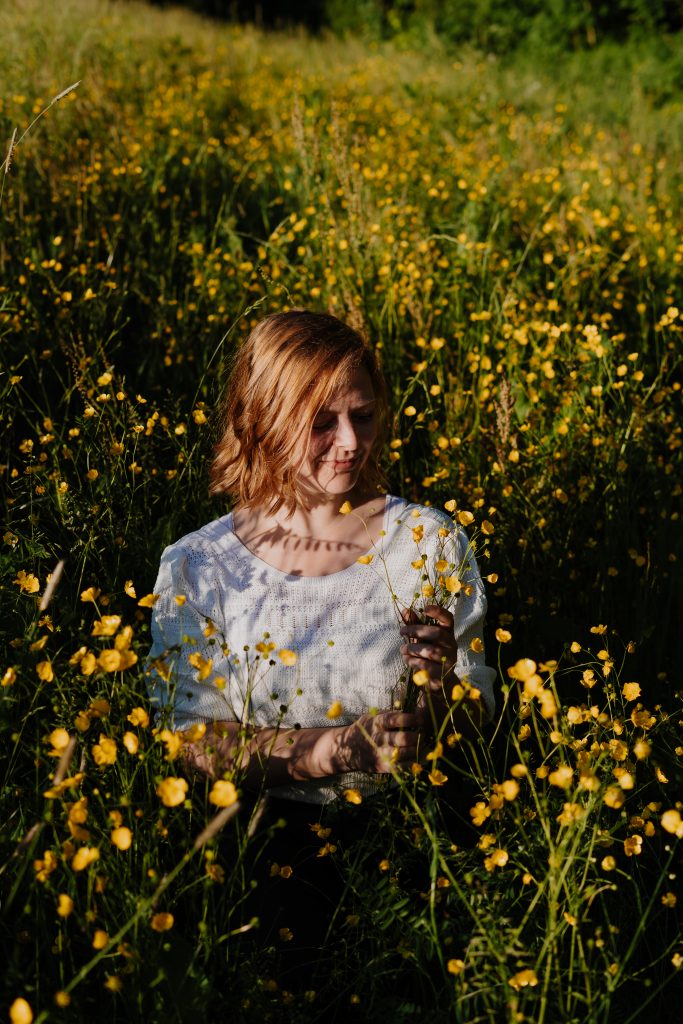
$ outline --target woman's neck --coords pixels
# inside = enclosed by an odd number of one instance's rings
[[[285,508],[281,508],[271,519],[276,522],[285,529],[289,529],[298,534],[313,537],[329,537],[338,534],[345,535],[351,529],[355,531],[351,524],[358,523],[358,518],[366,519],[374,514],[380,508],[384,508],[384,496],[350,492],[346,494],[338,494],[317,498],[310,502],[308,508],[298,505],[290,516]],[[355,514],[348,516],[339,511],[347,502]]]
[[[352,502],[350,495],[336,495],[332,501],[318,504],[309,509],[297,507],[288,519],[285,509],[271,515],[260,509],[236,509],[233,513],[233,528],[238,538],[251,552],[278,569],[296,575],[311,576],[326,575],[347,567],[379,541],[383,527],[386,498],[381,494]],[[339,509],[345,501],[350,501],[354,514],[340,514]]]

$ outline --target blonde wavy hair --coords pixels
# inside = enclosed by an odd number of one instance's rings
[[[365,367],[370,377],[376,402],[377,436],[370,456],[361,471],[357,484],[371,491],[386,485],[379,461],[386,434],[388,411],[386,387],[375,355],[360,333],[332,315],[302,310],[271,314],[256,325],[236,353],[224,392],[221,414],[222,428],[210,471],[210,494],[228,494],[243,507],[264,506],[272,514],[284,506],[290,512],[307,502],[296,482],[297,471],[302,461],[301,452],[307,449],[313,420],[328,398],[345,384],[356,370]]]

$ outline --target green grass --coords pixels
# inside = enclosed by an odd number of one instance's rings
[[[549,64],[522,55],[506,62],[437,46],[423,52],[209,25],[182,12],[69,0],[58,8],[15,3],[0,12],[0,119],[7,145],[68,85],[80,85],[48,110],[15,149],[0,203],[0,460],[6,515],[0,573],[5,592],[0,729],[3,737],[2,942],[7,967],[2,1008],[25,996],[39,1020],[174,1019],[173,998],[216,1019],[229,993],[237,1019],[328,1020],[354,1013],[436,1020],[635,1021],[672,1004],[680,915],[669,896],[676,839],[660,823],[680,797],[681,543],[681,123],[679,38],[602,48]],[[449,748],[440,764],[450,783],[437,791],[424,774],[383,811],[364,866],[351,848],[337,853],[353,895],[343,912],[359,918],[352,941],[342,926],[329,939],[330,972],[311,1001],[282,995],[276,952],[259,957],[249,919],[247,868],[264,839],[244,835],[244,811],[201,851],[184,858],[211,812],[201,785],[177,809],[161,806],[155,786],[173,767],[160,737],[127,717],[147,702],[141,663],[149,643],[148,610],[136,602],[151,591],[162,547],[226,509],[206,494],[206,471],[224,368],[237,341],[262,314],[293,305],[330,310],[363,327],[381,355],[392,401],[391,490],[423,502],[456,501],[496,526],[479,551],[483,571],[500,577],[489,589],[488,653],[507,692],[492,743]],[[102,614],[120,614],[119,642],[140,656],[126,671],[84,673],[82,645],[97,655],[113,641],[90,636]],[[85,772],[79,788],[45,799],[57,759],[46,739],[59,726],[77,741],[67,773]],[[552,717],[506,670],[532,657],[558,706]],[[149,928],[157,886],[178,867],[155,909],[176,917],[168,933]],[[48,608],[37,608],[49,574],[63,557],[65,571]],[[92,751],[102,735],[117,741],[117,762],[98,766]],[[128,852],[112,846],[113,811],[135,835]],[[497,793],[515,764],[527,765],[514,801]],[[75,873],[72,856],[80,845],[99,848],[100,860]],[[87,796],[86,841],[68,810]],[[547,780],[562,762],[574,769],[567,789]],[[490,812],[473,829],[469,809],[479,801]],[[60,892],[75,901],[70,917],[56,914]],[[181,962],[188,969],[182,994],[171,990]],[[126,731],[139,737],[138,754],[122,745]],[[70,990],[71,1006],[55,1007],[54,993]],[[96,606],[79,598],[88,587],[99,589]],[[638,680],[642,693],[630,700],[623,685]],[[583,673],[591,665],[599,683],[587,690]],[[112,942],[93,950],[97,928]],[[618,784],[624,768],[634,788]]]

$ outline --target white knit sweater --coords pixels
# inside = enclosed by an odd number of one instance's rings
[[[440,511],[387,495],[382,536],[369,565],[355,563],[345,569],[320,577],[301,577],[278,570],[249,551],[235,535],[231,512],[164,549],[154,593],[159,595],[152,616],[153,643],[148,662],[150,695],[157,708],[166,710],[170,726],[180,730],[200,722],[239,721],[255,725],[311,728],[349,724],[372,708],[384,710],[398,705],[405,690],[406,667],[400,654],[399,608],[431,603],[421,595],[424,571],[436,580],[435,561],[444,557],[465,586],[452,601],[458,651],[456,673],[480,689],[489,718],[494,711],[493,681],[496,674],[470,646],[473,638],[481,638],[486,605],[484,588],[465,532]],[[316,803],[335,799],[341,787],[353,786],[366,793],[376,791],[379,777],[350,773],[271,789],[273,795]],[[284,649],[296,652],[296,664],[286,666],[277,653]],[[343,712],[331,722],[326,713],[334,701],[341,701]],[[426,553],[426,571],[410,565]],[[416,542],[412,528],[423,525],[423,538]],[[448,529],[448,537],[439,536],[439,529]]]

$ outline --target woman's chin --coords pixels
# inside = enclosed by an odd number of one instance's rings
[[[351,473],[340,473],[329,477],[315,478],[309,478],[305,483],[305,488],[308,493],[320,497],[327,495],[337,497],[342,496],[347,497],[356,489],[358,480],[358,472]]]

